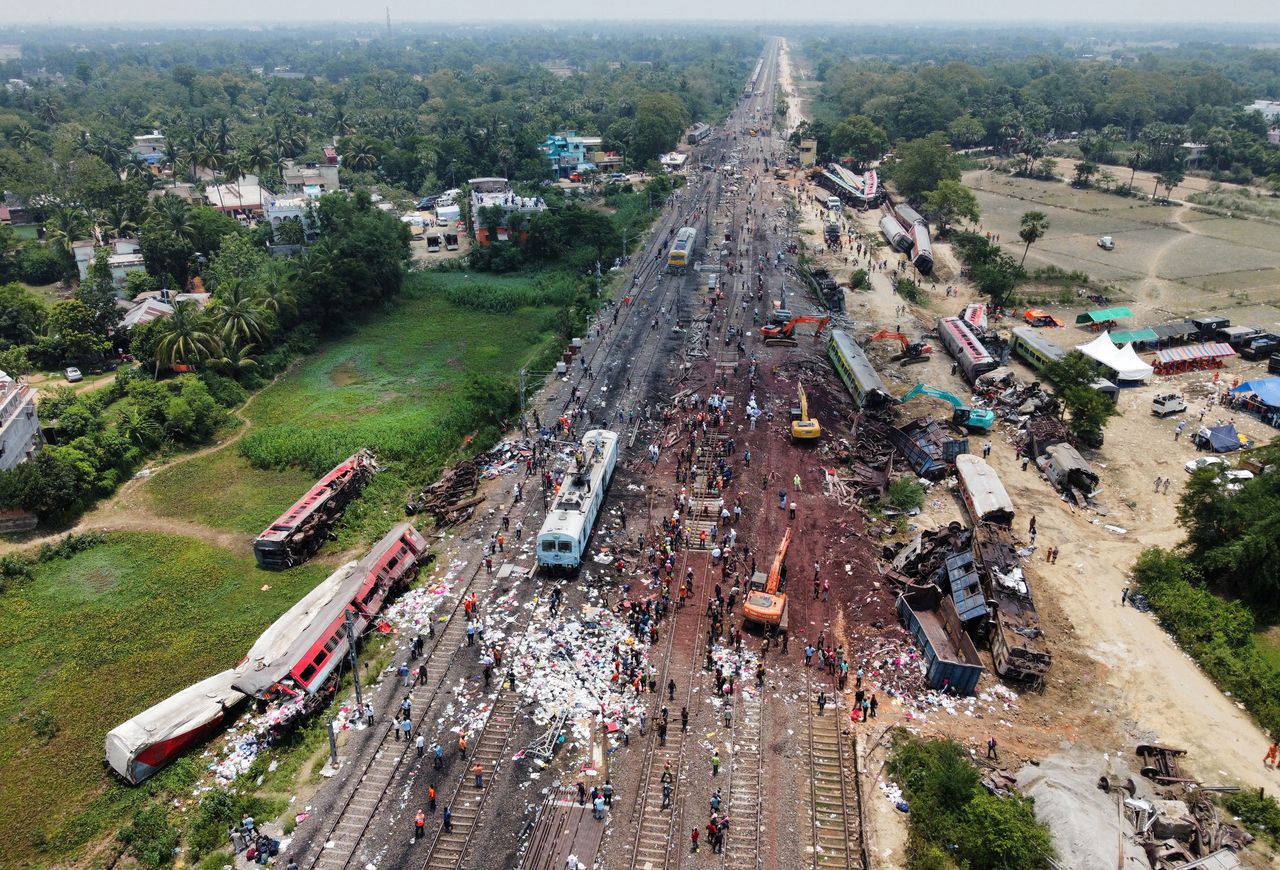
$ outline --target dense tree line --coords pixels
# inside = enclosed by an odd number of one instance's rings
[[[1205,168],[1232,178],[1266,177],[1280,173],[1280,147],[1267,144],[1262,116],[1242,109],[1249,101],[1280,96],[1280,51],[1243,46],[1188,43],[1172,47],[1149,44],[1130,49],[1111,40],[1103,50],[1081,40],[1028,31],[1014,44],[993,48],[994,39],[982,39],[967,46],[953,33],[940,35],[941,44],[925,49],[922,36],[905,36],[895,51],[868,49],[867,40],[848,41],[818,37],[804,46],[822,90],[813,130],[824,150],[855,161],[875,160],[893,144],[942,133],[956,149],[983,147],[1023,156],[1031,173],[1044,154],[1048,139],[1076,133],[1082,156],[1096,162],[1132,161],[1136,167],[1159,172],[1181,168],[1181,144],[1190,139],[1210,146]]]
[[[690,119],[716,121],[732,107],[760,44],[758,38],[724,33],[682,40],[662,39],[657,32],[633,34],[617,29],[607,34],[510,30],[441,32],[435,29],[393,41],[330,37],[317,45],[302,31],[273,31],[269,41],[236,31],[192,41],[171,30],[152,35],[147,44],[86,34],[77,51],[58,44],[23,43],[24,60],[6,65],[15,78],[35,69],[63,75],[61,83],[35,79],[30,88],[0,93],[0,135],[10,147],[0,150],[0,174],[42,211],[50,173],[67,176],[59,187],[111,186],[112,172],[131,171],[130,137],[157,127],[167,134],[166,163],[188,178],[203,170],[275,180],[285,160],[321,158],[321,147],[337,139],[348,172],[421,195],[474,177],[498,174],[522,181],[545,178],[548,164],[536,147],[548,133],[567,128],[603,137],[606,145],[641,166],[672,146]],[[271,74],[279,66],[304,76],[284,79]]]

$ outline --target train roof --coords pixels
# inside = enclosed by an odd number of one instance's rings
[[[1025,327],[1013,327],[1012,332],[1017,340],[1028,345],[1054,361],[1065,357],[1066,352],[1056,345],[1041,336],[1036,329]]]
[[[898,204],[893,208],[896,214],[909,225],[914,224],[927,224],[924,218],[916,211],[908,205],[904,204]]]
[[[227,670],[199,682],[161,701],[111,730],[105,738],[106,759],[112,768],[132,783],[131,763],[145,748],[189,733],[202,727],[245,700],[246,695],[231,686],[239,674],[233,670]]]
[[[358,469],[373,463],[372,454],[365,449],[354,454],[332,469],[311,487],[300,499],[258,536],[257,540],[266,540],[275,541],[284,540],[309,515],[334,492],[338,484],[345,483],[346,479]]]
[[[567,473],[551,510],[552,513],[569,512],[581,512],[585,510],[592,494],[600,488],[605,472],[605,466],[610,460],[609,454],[616,451],[617,434],[609,430],[598,429],[585,432],[581,443],[586,459],[584,467],[576,467]],[[601,448],[601,457],[593,456],[597,441]]]
[[[977,519],[981,520],[995,513],[1006,512],[1011,520],[1014,513],[1014,506],[996,472],[985,460],[970,454],[959,454],[955,461],[957,474],[973,505]]]
[[[359,562],[351,561],[338,568],[271,625],[257,640],[237,668],[236,688],[250,695],[259,695],[287,676],[297,661],[297,657],[311,647],[309,642],[300,654],[297,650],[299,640],[314,624],[329,626],[355,594],[362,576],[357,570]]]
[[[938,323],[938,328],[940,336],[945,343],[948,332],[965,346],[967,357],[976,362],[995,361],[966,322],[958,317],[952,316],[939,318]]]
[[[885,235],[891,239],[906,234],[899,221],[891,215],[885,214],[879,220],[879,224],[880,228]]]
[[[892,395],[865,354],[862,348],[855,342],[850,334],[843,330],[832,330],[830,342],[835,345],[859,384],[867,391],[879,390],[887,398]]]

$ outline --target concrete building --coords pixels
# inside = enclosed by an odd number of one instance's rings
[[[132,272],[145,271],[145,264],[138,241],[133,239],[115,239],[108,248],[108,262],[111,272],[113,284],[117,287],[123,286],[128,275]],[[91,240],[82,240],[73,243],[73,252],[81,282],[87,280],[88,269],[101,248],[97,248]]]
[[[297,221],[302,225],[304,238],[307,243],[314,241],[317,234],[311,220],[312,215],[311,200],[308,196],[291,196],[270,199],[264,206],[264,218],[272,227],[274,241],[281,243],[276,236],[277,229],[286,221]]]
[[[804,168],[809,168],[814,166],[817,161],[817,144],[816,139],[801,139],[799,150],[800,165]]]
[[[1260,113],[1269,124],[1280,120],[1280,101],[1272,100],[1256,100],[1245,107],[1246,111],[1254,111]]]
[[[24,383],[11,377],[6,373],[0,370],[0,470],[10,470],[33,455],[40,445],[40,427],[36,406],[36,393]]]
[[[669,172],[677,172],[683,170],[688,160],[689,155],[681,152],[671,152],[659,155],[659,163]]]
[[[133,137],[133,143],[131,153],[152,166],[163,162],[167,143],[166,137],[159,130],[154,130],[150,133]]]
[[[526,197],[515,194],[506,178],[486,177],[470,179],[468,183],[471,187],[470,204],[471,217],[477,241],[481,245],[490,244],[489,229],[481,220],[481,209],[497,207],[503,211],[495,240],[509,240],[508,219],[513,212],[530,215],[547,210],[546,202],[540,197]],[[516,241],[523,241],[525,235],[522,230]]]
[[[282,175],[286,195],[303,196],[314,198],[339,190],[339,171],[337,165],[310,163],[300,166],[291,164],[283,170]]]
[[[234,183],[209,185],[205,192],[205,199],[211,207],[228,213],[262,214],[264,202],[270,197],[270,192],[263,188],[257,176],[247,175]]]
[[[1191,142],[1184,142],[1181,146],[1184,156],[1185,161],[1188,166],[1197,166],[1208,157],[1209,152],[1209,148],[1207,144]]]
[[[574,172],[594,171],[597,167],[591,156],[601,149],[602,137],[588,136],[578,136],[575,131],[561,131],[547,137],[544,143],[540,146],[549,159],[553,176],[557,178],[569,177]]]

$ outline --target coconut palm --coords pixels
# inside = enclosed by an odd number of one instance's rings
[[[226,373],[234,375],[237,371],[244,371],[257,366],[257,358],[253,355],[256,350],[256,344],[246,344],[242,346],[236,345],[224,345],[220,354],[210,360],[213,365]]]
[[[296,311],[296,302],[292,289],[293,275],[292,268],[281,260],[272,260],[259,274],[256,295],[259,303],[263,309],[271,313],[278,322]]]
[[[353,171],[366,171],[375,168],[379,162],[379,157],[369,142],[362,137],[348,137],[343,140],[342,145],[343,149],[342,154],[344,164]]]
[[[142,412],[131,403],[126,402],[121,409],[119,420],[117,424],[117,432],[129,442],[144,449],[148,449],[159,443],[163,437],[163,429],[155,420]]]
[[[191,222],[190,215],[190,207],[184,200],[169,194],[165,194],[154,201],[152,206],[154,214],[159,217],[164,228],[176,236],[190,240],[195,237],[195,228]]]
[[[1024,254],[1020,263],[1020,269],[1025,262],[1030,245],[1044,236],[1050,226],[1048,218],[1044,213],[1037,211],[1033,211],[1022,214],[1020,224],[1019,236],[1025,242]]]
[[[228,286],[219,287],[207,314],[210,322],[223,340],[224,345],[237,346],[260,339],[266,333],[264,313],[259,298],[237,280]]]
[[[118,202],[114,202],[96,213],[95,220],[99,231],[104,241],[120,238],[129,238],[138,230],[137,224],[130,218],[127,208]]]
[[[70,256],[73,252],[73,243],[90,237],[92,228],[88,216],[83,209],[72,206],[64,206],[54,210],[47,218],[45,224],[46,240],[51,244],[62,249]]]
[[[37,134],[29,124],[24,121],[20,121],[8,132],[8,140],[17,149],[22,150],[32,147],[37,143]]]
[[[173,303],[174,313],[162,319],[158,328],[159,335],[155,351],[158,366],[162,364],[169,367],[181,364],[194,365],[221,352],[221,344],[210,326],[208,319],[193,300],[183,300]]]
[[[272,155],[264,142],[253,142],[246,150],[242,156],[245,170],[250,173],[261,173],[269,169],[273,164]]]

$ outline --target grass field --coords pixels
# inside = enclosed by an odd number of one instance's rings
[[[53,861],[111,829],[156,787],[133,789],[115,783],[100,765],[106,731],[175,691],[234,664],[266,626],[330,571],[319,563],[269,576],[257,570],[249,553],[235,554],[192,540],[152,534],[112,534],[102,545],[74,557],[38,565],[33,579],[0,594],[0,636],[5,638],[5,654],[0,659],[0,778],[5,796],[0,821],[0,841],[7,843],[0,866],[24,866]],[[198,759],[156,779],[161,788],[167,781],[182,795],[182,781]],[[37,732],[39,721],[56,723],[57,732],[48,739]],[[36,843],[46,843],[44,856],[33,851]]]
[[[410,482],[434,470],[457,445],[457,437],[444,428],[458,402],[458,385],[469,372],[495,373],[513,379],[519,368],[546,348],[553,339],[551,308],[527,308],[501,314],[482,313],[453,305],[423,287],[428,282],[437,287],[465,286],[472,281],[460,272],[413,276],[404,299],[393,312],[362,323],[348,336],[328,344],[258,395],[243,413],[251,424],[239,447],[217,451],[159,472],[143,489],[156,514],[195,520],[223,530],[255,534],[301,495],[316,475],[362,447],[370,446],[390,468],[377,478],[371,492],[349,509],[345,524],[361,529],[365,538],[389,526]],[[242,453],[267,457],[284,471],[254,469]],[[485,275],[482,282],[488,287],[521,286],[526,280]],[[290,462],[306,463],[317,457],[306,470],[289,466]]]

